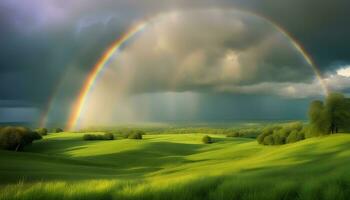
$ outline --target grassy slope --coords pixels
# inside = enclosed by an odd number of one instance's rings
[[[0,151],[0,183],[5,185],[1,190],[0,197],[4,199],[29,199],[33,197],[37,199],[162,199],[293,199],[346,199],[350,194],[350,135],[336,135],[320,138],[314,138],[293,144],[269,147],[258,145],[255,140],[239,138],[227,138],[214,135],[216,142],[212,144],[201,144],[202,134],[146,135],[143,140],[85,141],[81,140],[82,134],[72,133],[51,134],[28,148],[26,153],[20,153]]]

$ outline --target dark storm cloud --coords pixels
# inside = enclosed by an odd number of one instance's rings
[[[42,6],[38,0],[32,5],[18,1],[3,1],[1,5],[1,11],[0,25],[2,30],[0,39],[1,47],[0,51],[1,75],[0,83],[1,91],[1,98],[6,99],[11,99],[18,98],[32,101],[37,105],[43,105],[54,92],[55,88],[60,82],[63,76],[69,76],[71,86],[69,87],[72,91],[68,90],[67,95],[73,98],[76,92],[80,87],[83,77],[75,78],[74,74],[70,74],[64,73],[71,68],[77,68],[78,73],[83,74],[89,71],[109,43],[117,37],[128,25],[129,21],[122,21],[117,19],[112,16],[104,24],[98,21],[79,28],[79,25],[89,20],[86,13],[79,16],[71,10],[66,13],[61,13],[52,8],[60,5],[45,3]],[[47,7],[51,8],[47,12],[51,10],[58,13],[46,13],[42,10]],[[57,15],[66,15],[63,19],[60,18],[56,19]]]
[[[68,105],[74,98],[88,72],[110,42],[117,38],[134,22],[147,16],[152,16],[159,12],[174,10],[214,7],[235,8],[242,9],[258,13],[274,21],[294,36],[312,56],[323,72],[334,71],[333,67],[340,64],[346,65],[350,63],[350,26],[348,25],[350,17],[350,2],[346,0],[323,1],[313,0],[283,0],[279,1],[243,0],[198,1],[172,0],[159,1],[153,0],[140,1],[84,0],[71,1],[57,0],[50,0],[46,1],[36,0],[23,1],[17,0],[2,0],[0,4],[0,83],[1,99],[25,101],[35,107],[44,108],[49,98],[54,92],[61,80],[65,80],[63,97]],[[256,37],[251,37],[247,42],[255,41]],[[278,62],[275,58],[271,58],[274,63]],[[230,46],[230,40],[224,43]],[[239,48],[244,48],[244,43]],[[283,55],[279,59],[284,60]]]
[[[341,62],[350,63],[350,38],[349,40],[350,30],[349,22],[350,14],[350,1],[344,0],[325,1],[313,0],[290,0],[292,1],[283,0],[281,1],[256,1],[252,4],[245,6],[245,8],[253,10],[271,19],[279,24],[296,38],[306,49],[312,56],[320,67],[325,70],[333,70],[330,68],[334,63]]]

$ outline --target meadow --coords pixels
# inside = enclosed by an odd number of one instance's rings
[[[233,138],[218,134],[209,135],[215,140],[213,144],[203,144],[201,140],[204,135],[200,133],[184,134],[150,134],[144,135],[142,140],[120,139],[105,141],[82,141],[83,133],[72,133],[66,132],[50,134],[26,147],[25,152],[0,151],[0,199],[133,199],[263,199],[348,199],[350,195],[350,135],[340,134],[313,138],[290,144],[273,146],[258,145],[256,139],[244,138]]]

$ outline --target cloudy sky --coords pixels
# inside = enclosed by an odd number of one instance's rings
[[[272,1],[250,0],[206,0],[198,1],[166,0],[162,1],[150,0],[138,1],[128,0],[49,0],[45,1],[37,0],[1,0],[0,5],[1,46],[0,63],[0,122],[25,122],[38,123],[46,114],[50,123],[64,124],[80,89],[87,75],[109,44],[128,30],[133,24],[148,19],[152,19],[146,28],[128,41],[110,61],[96,83],[83,110],[82,123],[86,125],[133,121],[184,121],[188,120],[199,121],[248,119],[304,119],[309,100],[322,98],[323,92],[318,79],[307,61],[293,43],[297,41],[312,58],[328,86],[332,90],[347,92],[350,87],[350,30],[348,24],[350,3],[346,0],[323,1],[311,0],[288,0]],[[295,41],[281,31],[288,33]]]

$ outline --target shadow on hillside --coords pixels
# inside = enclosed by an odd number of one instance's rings
[[[10,172],[5,174],[0,170],[0,174],[4,180],[0,182],[17,182],[20,180],[25,180],[25,182],[38,181],[82,180],[101,179],[126,179],[141,178],[145,176],[149,173],[155,172],[171,166],[176,166],[187,163],[194,162],[185,158],[185,156],[193,154],[199,151],[205,145],[201,144],[190,144],[167,142],[152,142],[143,144],[140,148],[116,153],[93,156],[88,156],[76,158],[70,158],[56,153],[59,152],[63,153],[74,149],[81,149],[88,148],[81,144],[86,144],[86,141],[72,141],[68,143],[61,143],[58,150],[53,155],[49,154],[37,154],[35,150],[31,152],[25,153],[14,163],[9,164],[9,167],[15,166]],[[50,146],[50,149],[55,147],[55,142],[47,141],[46,145]],[[38,146],[36,150],[44,147]]]
[[[114,153],[95,156],[87,156],[82,158],[85,160],[93,160],[97,162],[100,161],[111,164],[119,170],[130,173],[147,173],[156,171],[165,167],[165,166],[178,165],[178,164],[191,162],[184,157],[198,152],[204,145],[198,144],[190,144],[167,142],[150,142],[152,143],[143,144],[141,148]]]
[[[27,152],[33,152],[60,155],[66,155],[67,151],[72,150],[81,149],[85,148],[85,145],[89,143],[90,145],[91,141],[85,141],[81,139],[73,140],[63,139],[57,138],[59,139],[53,139],[42,141],[36,142],[32,145],[25,148],[26,153]],[[92,141],[95,142],[97,141]]]

